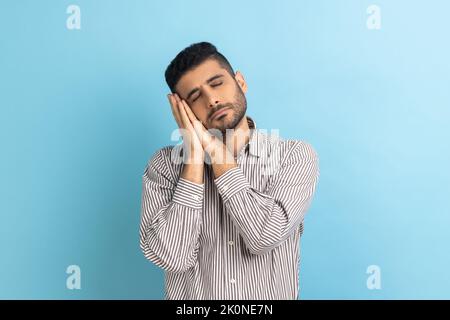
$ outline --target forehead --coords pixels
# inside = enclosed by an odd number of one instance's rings
[[[227,70],[222,67],[215,59],[208,59],[193,69],[187,72],[181,77],[176,86],[176,91],[182,93],[186,93],[187,91],[199,86],[205,83],[208,79],[217,74],[222,74],[227,77],[228,73]]]

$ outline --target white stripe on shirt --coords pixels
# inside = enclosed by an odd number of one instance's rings
[[[146,258],[165,271],[165,299],[237,299],[298,299],[298,276],[300,257],[300,240],[303,229],[303,220],[311,202],[319,176],[318,157],[311,145],[301,140],[272,139],[265,131],[257,129],[253,119],[246,115],[251,132],[250,140],[242,149],[237,159],[238,167],[230,169],[215,180],[211,165],[205,163],[204,184],[194,183],[180,177],[183,167],[182,162],[173,161],[174,154],[180,154],[181,145],[164,147],[157,151],[148,162],[143,175],[143,182],[140,233],[140,246]]]

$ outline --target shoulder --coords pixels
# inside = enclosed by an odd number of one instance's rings
[[[318,161],[318,155],[315,149],[312,144],[304,140],[298,139],[293,139],[283,138],[278,135],[269,134],[263,133],[261,136],[263,137],[264,143],[267,147],[267,156],[272,157],[277,156],[284,161],[291,162],[306,161],[304,160],[314,161]]]
[[[153,155],[150,160],[154,158],[162,158],[168,160],[174,160],[171,158],[175,156],[179,156],[179,155],[182,149],[182,145],[181,144],[179,145],[169,145],[159,148]]]
[[[287,168],[292,168],[293,171],[288,171],[294,174],[300,179],[312,179],[309,181],[314,181],[318,178],[320,174],[319,165],[319,158],[317,153],[314,147],[308,142],[303,140],[289,139],[284,141],[285,147],[287,151],[283,160],[281,166]]]
[[[317,161],[318,159],[318,155],[314,147],[308,142],[304,140],[288,139],[290,140],[285,140],[288,145],[289,152],[290,158],[293,158],[293,160],[313,160]]]
[[[158,149],[158,150],[154,152],[147,162],[145,170],[156,171],[167,174],[173,177],[176,175],[177,167],[181,166],[182,160],[181,145],[168,145]]]
[[[161,162],[164,162],[170,159],[171,152],[174,147],[175,146],[165,146],[156,150],[147,161],[147,165],[157,164]]]

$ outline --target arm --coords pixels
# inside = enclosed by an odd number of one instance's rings
[[[232,218],[249,249],[254,254],[264,254],[279,245],[290,236],[302,221],[312,199],[319,174],[317,155],[312,147],[304,142],[296,142],[289,155],[276,173],[271,178],[267,191],[263,193],[251,187],[239,167],[230,169],[214,180],[221,195],[228,213]]]
[[[199,244],[198,239],[202,222],[201,212],[202,208],[204,184],[195,183],[181,177],[176,184],[172,179],[168,169],[168,160],[161,150],[155,154],[147,166],[143,175],[141,216],[140,227],[140,246],[146,258],[165,270],[173,272],[183,272],[195,264]]]

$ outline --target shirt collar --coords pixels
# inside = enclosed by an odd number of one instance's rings
[[[267,142],[265,138],[266,138],[263,132],[262,132],[257,128],[256,123],[253,118],[249,117],[251,116],[246,116],[248,125],[251,132],[250,134],[250,138],[248,143],[246,146],[246,150],[248,150],[251,155],[259,157],[263,156],[266,151],[267,146]]]

